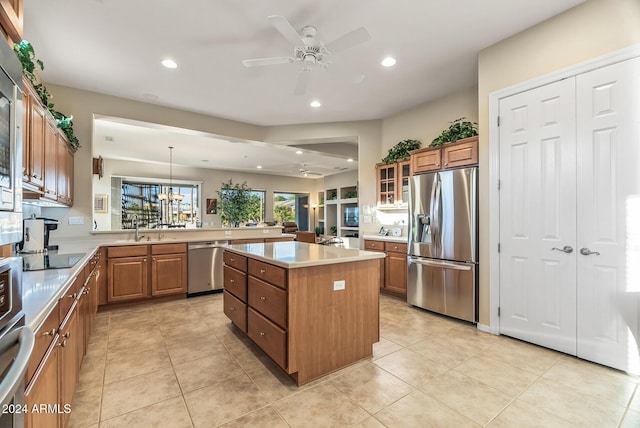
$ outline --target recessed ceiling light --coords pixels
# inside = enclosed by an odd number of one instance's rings
[[[257,165],[256,169],[257,168],[258,169],[262,169],[262,166],[261,165]]]
[[[297,150],[295,153],[298,155],[300,155],[304,153],[300,150]]]
[[[311,108],[312,107],[317,108],[321,106],[321,103],[317,100],[315,100],[310,103]]]
[[[347,161],[348,162],[352,162],[355,161],[351,158],[348,158]]]
[[[168,68],[173,69],[177,68],[177,63],[171,59],[167,59],[169,58],[162,60],[161,63],[164,67]]]
[[[392,57],[385,57],[381,63],[381,64],[386,67],[391,67],[395,65],[396,63],[396,59]]]

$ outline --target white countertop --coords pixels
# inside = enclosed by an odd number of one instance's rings
[[[385,257],[384,253],[367,251],[293,241],[287,242],[280,242],[260,244],[248,244],[232,245],[228,247],[231,251],[256,258],[272,264],[291,269],[296,268],[343,263],[375,259],[381,258]]]
[[[366,234],[362,236],[362,238],[368,240],[374,240],[390,242],[407,243],[408,243],[408,236],[401,236],[397,237],[391,236],[385,236],[370,234]]]

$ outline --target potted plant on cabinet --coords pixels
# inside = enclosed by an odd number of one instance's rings
[[[430,147],[437,147],[449,142],[454,142],[461,139],[477,136],[478,132],[477,123],[475,122],[466,121],[464,116],[451,122],[449,122],[450,126],[431,142]]]
[[[421,142],[418,140],[408,139],[400,142],[396,144],[396,145],[389,149],[387,156],[382,159],[382,163],[389,164],[394,163],[408,158],[410,151],[418,149],[421,147]]]

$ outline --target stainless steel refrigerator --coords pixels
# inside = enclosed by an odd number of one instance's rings
[[[409,183],[409,232],[407,302],[415,306],[471,322],[477,322],[477,280],[478,262],[477,229],[477,168],[473,167],[411,176]]]

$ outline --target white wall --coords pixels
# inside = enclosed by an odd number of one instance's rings
[[[480,144],[479,148],[480,254],[480,323],[489,325],[489,288],[490,281],[487,261],[489,253],[489,219],[490,215],[488,202],[489,186],[488,176],[489,166],[488,137],[489,121],[496,119],[488,117],[488,97],[491,92],[570,66],[607,53],[640,43],[640,0],[591,0],[483,50],[479,55],[478,101]]]

